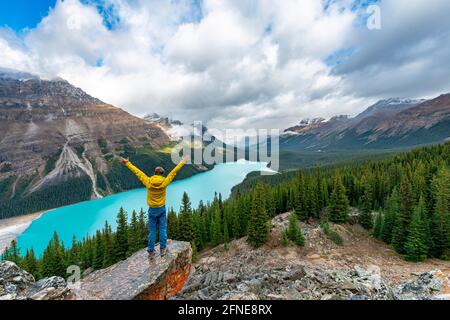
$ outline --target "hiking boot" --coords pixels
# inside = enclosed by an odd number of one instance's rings
[[[160,253],[161,257],[165,257],[168,251],[168,249],[166,248],[164,249],[160,249]]]
[[[156,252],[148,252],[148,260],[150,263],[155,261],[156,254],[154,253]]]

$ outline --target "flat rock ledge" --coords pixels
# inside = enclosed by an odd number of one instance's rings
[[[127,259],[105,269],[96,271],[83,278],[79,287],[73,289],[71,299],[84,300],[162,300],[170,298],[180,291],[183,287],[190,274],[192,265],[192,248],[188,242],[172,241],[168,245],[169,251],[164,258],[159,255],[159,246],[156,247],[157,255],[153,261],[149,261],[147,251],[143,249]]]

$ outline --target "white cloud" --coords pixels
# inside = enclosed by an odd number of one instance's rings
[[[22,36],[16,36],[12,30],[0,29],[0,66],[30,71],[47,77],[61,76],[94,96],[123,108],[137,115],[155,112],[188,122],[196,120],[209,121],[208,125],[223,128],[277,127],[282,128],[295,124],[303,117],[328,117],[338,114],[354,114],[378,98],[389,96],[416,95],[431,95],[450,88],[449,68],[443,68],[450,55],[450,25],[443,12],[449,12],[449,1],[441,0],[386,1],[382,3],[383,29],[379,31],[370,31],[356,23],[359,13],[351,10],[353,0],[335,1],[325,11],[320,0],[244,0],[240,1],[204,0],[200,17],[198,8],[193,7],[191,1],[139,0],[103,0],[112,7],[119,23],[111,29],[105,27],[102,17],[93,5],[83,5],[77,0],[65,0],[58,3],[36,28],[29,30]],[[355,54],[347,58],[347,63],[334,67],[325,63],[327,57],[346,48],[355,48]]]

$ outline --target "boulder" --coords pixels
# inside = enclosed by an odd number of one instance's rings
[[[15,263],[8,261],[0,262],[0,300],[61,300],[66,298],[70,294],[70,290],[67,286],[66,281],[60,277],[54,277],[46,278],[36,282],[33,276],[19,267]]]
[[[26,299],[24,293],[28,287],[34,284],[35,280],[33,276],[27,272],[23,270],[14,263],[9,261],[2,261],[0,264],[0,300]]]
[[[399,300],[450,300],[450,281],[443,272],[439,270],[428,272],[420,274],[417,279],[404,282],[395,289],[395,298]]]
[[[69,296],[71,292],[67,285],[66,281],[61,277],[53,276],[53,277],[42,279],[38,281],[28,290],[27,295],[30,299],[35,300],[62,300]]]
[[[143,300],[158,300],[167,299],[173,296],[182,289],[191,272],[192,262],[192,249],[188,242],[173,241],[169,245],[169,251],[165,257],[158,256],[152,261],[149,260],[147,251],[143,249],[127,259],[105,269],[93,272],[81,280],[80,285],[72,289],[74,293],[74,299],[83,300],[130,300],[134,299]],[[159,252],[158,245],[155,252]]]

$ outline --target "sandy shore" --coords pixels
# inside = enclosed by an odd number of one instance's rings
[[[0,220],[0,255],[4,250],[11,242],[11,241],[15,239],[26,230],[33,221],[41,216],[44,212],[35,213],[11,218]]]

